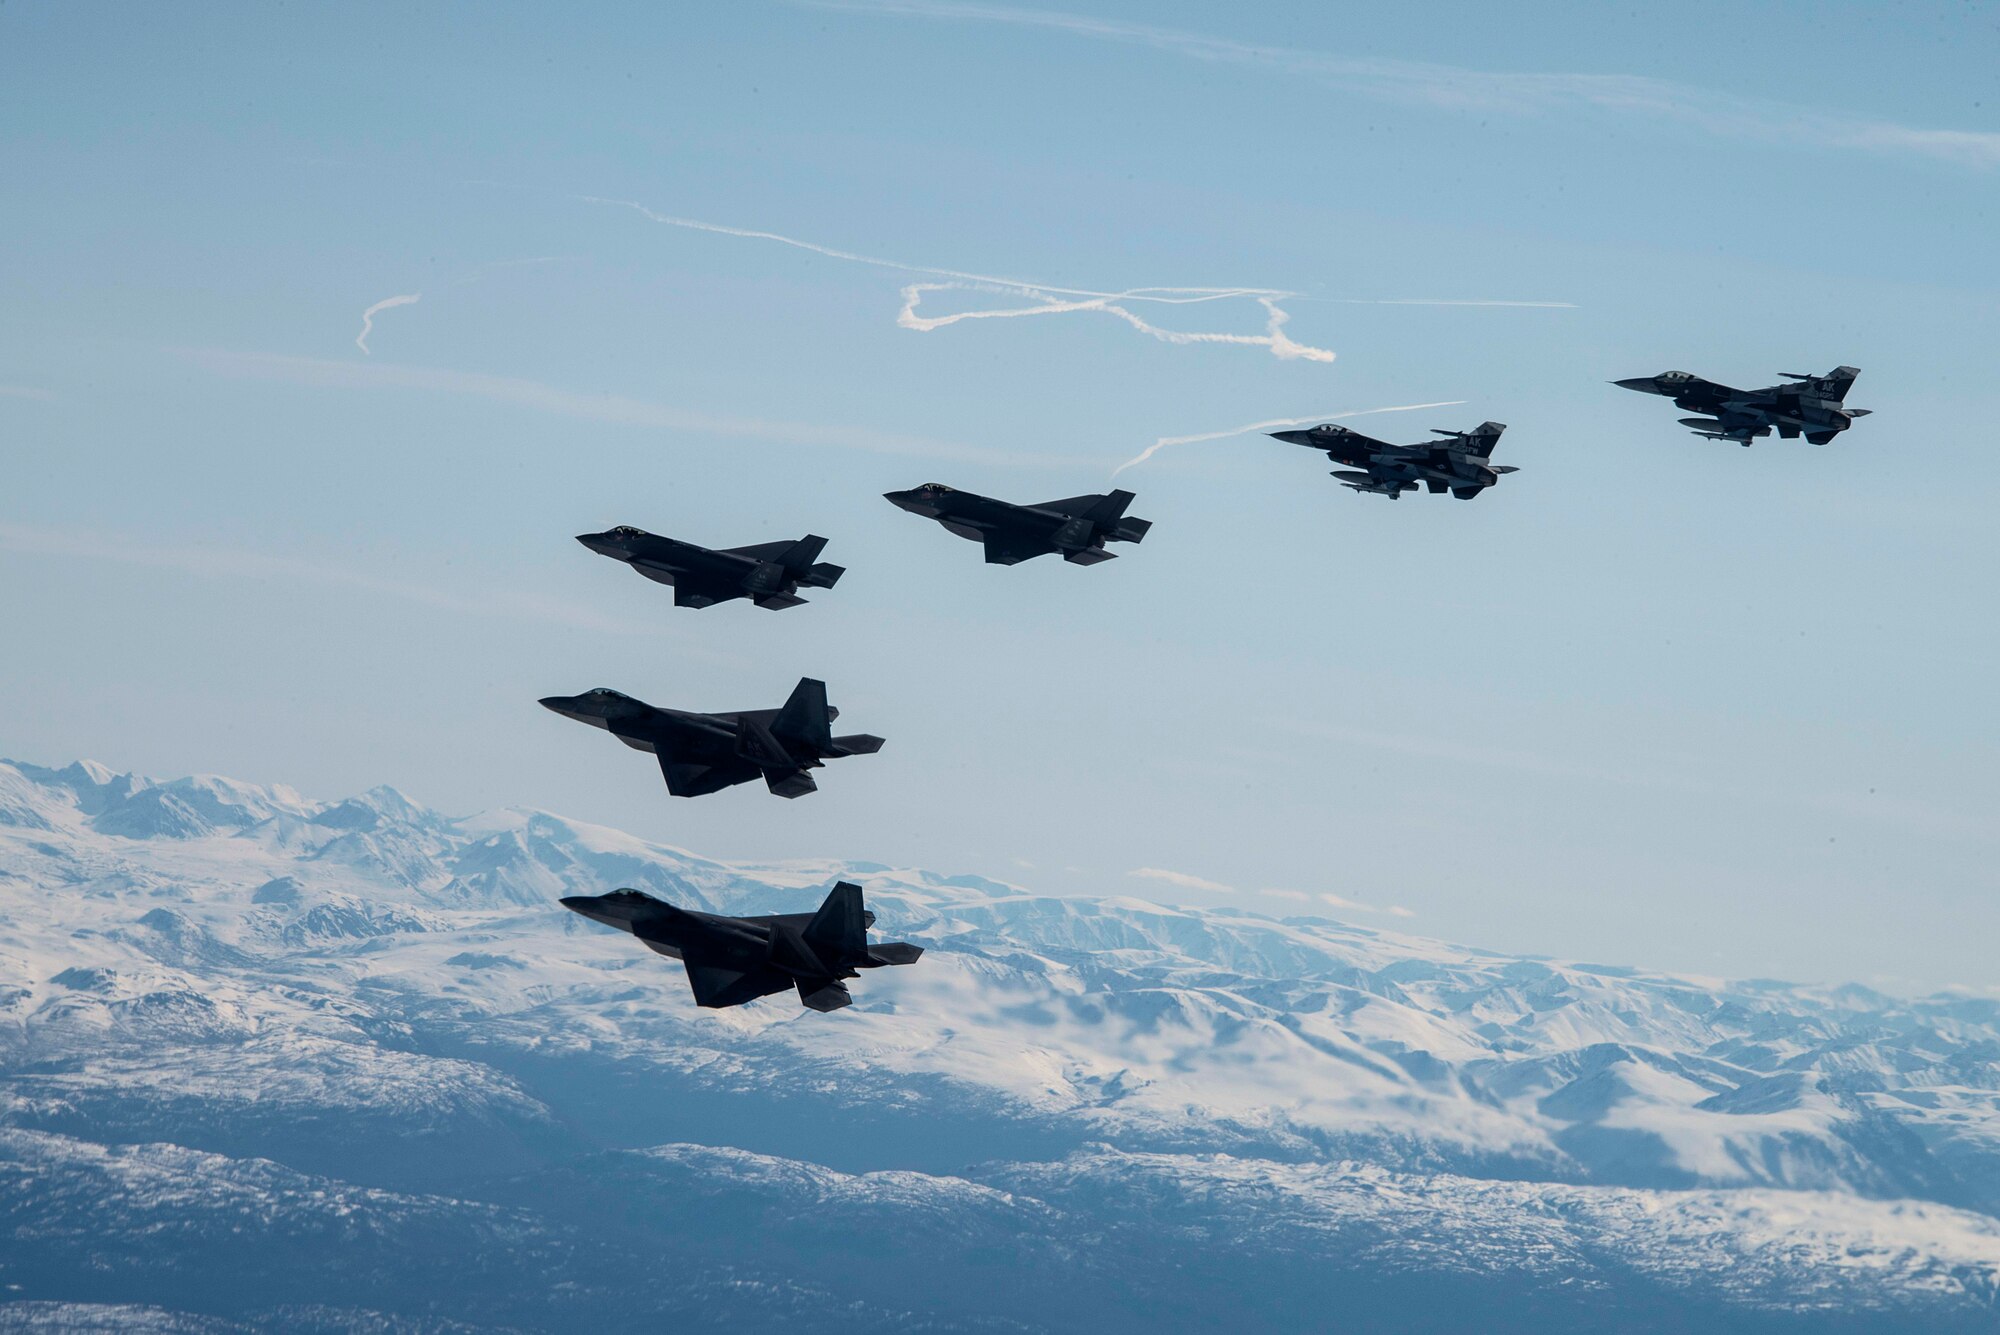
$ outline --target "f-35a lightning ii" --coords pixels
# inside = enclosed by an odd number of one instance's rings
[[[809,769],[822,767],[822,760],[877,752],[885,739],[865,734],[832,737],[829,726],[839,712],[828,704],[824,682],[802,678],[782,708],[724,713],[698,713],[655,707],[614,690],[599,688],[577,696],[543,698],[540,703],[555,712],[609,731],[630,747],[655,754],[672,796],[697,797],[762,777],[773,794],[792,799],[817,790]]]
[[[856,977],[859,969],[910,964],[922,955],[922,948],[905,942],[867,943],[866,930],[876,918],[864,908],[861,887],[840,881],[816,913],[731,918],[678,908],[634,889],[621,889],[606,895],[565,897],[562,905],[588,918],[630,932],[655,952],[683,961],[697,1006],[723,1009],[795,987],[802,1005],[824,1013],[852,1004],[843,980]]]
[[[675,587],[675,606],[700,608],[741,597],[751,598],[758,606],[776,610],[801,605],[806,601],[794,595],[799,587],[831,588],[844,572],[841,566],[815,562],[828,539],[812,535],[794,542],[785,541],[722,549],[711,549],[622,525],[600,533],[578,535],[577,540],[591,550],[623,562],[649,579]]]
[[[1669,397],[1680,408],[1705,415],[1678,419],[1704,438],[1733,441],[1747,448],[1754,438],[1769,435],[1774,427],[1782,438],[1793,439],[1803,434],[1810,443],[1823,446],[1871,410],[1844,407],[1844,398],[1860,371],[1853,366],[1839,366],[1825,376],[1781,372],[1789,383],[1752,390],[1740,390],[1679,371],[1610,382],[1626,389]]]
[[[1449,490],[1459,499],[1470,499],[1497,482],[1500,475],[1518,471],[1516,467],[1491,465],[1488,460],[1506,425],[1489,420],[1468,433],[1432,429],[1445,440],[1402,446],[1389,444],[1336,424],[1270,433],[1275,439],[1324,451],[1333,462],[1350,466],[1332,473],[1346,488],[1396,498],[1421,484],[1434,494]]]
[[[1105,550],[1106,541],[1140,542],[1151,526],[1150,521],[1124,516],[1134,494],[1123,490],[1066,498],[1034,505],[1018,505],[933,483],[908,490],[885,493],[886,499],[908,512],[937,520],[948,532],[983,543],[986,563],[1010,565],[1048,553],[1059,553],[1071,564],[1090,565],[1113,559],[1116,554]]]

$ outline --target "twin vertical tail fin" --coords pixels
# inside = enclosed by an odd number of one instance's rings
[[[812,746],[822,753],[830,751],[834,742],[829,729],[834,713],[829,709],[824,681],[802,678],[770,725],[771,732],[779,737],[798,741]]]
[[[866,951],[866,918],[861,887],[854,883],[838,882],[801,934],[816,952],[829,961],[839,961]]]
[[[867,968],[911,964],[923,954],[922,948],[908,942],[883,942],[870,945],[866,937],[867,928],[874,922],[874,915],[864,908],[862,889],[854,883],[838,882],[801,934],[803,939],[822,960],[835,967]]]
[[[796,581],[811,587],[831,588],[845,572],[841,566],[816,561],[829,539],[815,535],[809,535],[790,546],[779,562]]]
[[[1088,517],[1101,527],[1107,537],[1135,543],[1140,542],[1151,526],[1151,521],[1124,516],[1136,494],[1121,489],[1110,492],[1090,511]]]
[[[1108,528],[1115,527],[1136,494],[1120,489],[1108,493],[1087,511],[1084,516],[1099,525]]]

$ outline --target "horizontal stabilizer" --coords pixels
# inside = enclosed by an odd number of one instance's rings
[[[1135,518],[1127,518],[1122,520],[1110,531],[1110,536],[1125,541],[1136,543],[1141,541],[1152,526],[1152,521]]]
[[[815,563],[798,576],[798,582],[811,587],[832,588],[845,572],[845,568],[831,563]]]
[[[851,734],[832,738],[829,750],[832,755],[855,755],[872,754],[880,750],[886,740],[878,736],[866,734]]]
[[[867,947],[866,956],[869,963],[880,966],[908,965],[915,962],[923,953],[923,948],[907,942],[886,942]]]
[[[810,774],[803,769],[794,769],[785,770],[767,769],[764,774],[768,790],[774,795],[790,799],[816,792],[816,783]]]
[[[793,595],[778,593],[774,593],[755,598],[756,606],[773,610],[781,610],[806,604],[806,600]]]
[[[1092,565],[1115,559],[1118,554],[1107,551],[1100,547],[1092,547],[1065,553],[1064,558],[1067,562],[1085,566]]]
[[[795,981],[801,1004],[822,1014],[852,1005],[852,996],[843,984],[835,980],[811,980],[800,978]]]

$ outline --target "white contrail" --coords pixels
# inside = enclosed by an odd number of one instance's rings
[[[883,16],[1010,25],[1151,48],[1199,60],[1281,71],[1326,82],[1347,93],[1395,103],[1520,116],[1565,115],[1579,110],[1673,121],[1711,135],[1782,145],[1926,157],[1979,169],[2000,168],[2000,134],[1990,130],[1935,129],[1741,95],[1646,76],[1575,73],[1494,72],[1418,62],[1363,58],[1234,40],[1134,22],[955,0],[794,0],[809,7]]]
[[[1545,309],[1578,309],[1576,303],[1557,301],[1492,300],[1486,299],[1390,298],[1365,299],[1300,296],[1294,300],[1339,304],[1357,304],[1394,306],[1477,307]]]
[[[1146,461],[1166,446],[1217,440],[1269,429],[1310,425],[1364,415],[1419,410],[1460,404],[1466,401],[1441,401],[1408,405],[1400,405],[1298,418],[1266,420],[1220,431],[1184,436],[1159,438],[1142,452],[1113,470],[1112,477]]]
[[[660,213],[634,201],[582,195],[585,202],[629,208],[655,223],[715,234],[772,242],[843,261],[927,276],[944,281],[915,283],[902,288],[903,304],[897,315],[898,326],[925,333],[967,320],[1094,312],[1112,315],[1139,332],[1174,345],[1221,344],[1267,348],[1275,357],[1331,363],[1333,351],[1301,343],[1284,334],[1282,327],[1291,317],[1279,304],[1300,294],[1277,289],[1238,287],[1145,287],[1115,291],[1064,287],[1005,277],[918,265],[842,250],[764,230],[738,228]],[[1265,308],[1265,331],[1262,335],[1168,330],[1148,322],[1129,308],[1135,304],[1184,305],[1248,299]],[[921,316],[916,311],[926,293],[963,291],[1029,298],[1031,305],[976,309],[939,316]]]
[[[421,292],[403,295],[395,295],[378,302],[363,311],[361,329],[355,340],[357,347],[366,355],[372,355],[366,341],[372,330],[374,316],[387,309],[416,303],[420,300]]]

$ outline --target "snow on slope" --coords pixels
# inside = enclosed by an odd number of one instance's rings
[[[2000,1210],[2000,1006],[1963,995],[1897,1001],[1860,988],[1804,988],[1511,957],[1331,922],[1038,895],[998,882],[869,865],[730,866],[545,813],[509,810],[451,821],[384,787],[335,804],[213,777],[158,782],[83,762],[60,770],[0,764],[0,1125],[94,1142],[170,1142],[322,1172],[410,1178],[542,1162],[583,1125],[605,1145],[676,1139],[712,1105],[714,1134],[813,1147],[829,1119],[859,1130],[826,1147],[861,1168],[928,1170],[1024,1156],[988,1176],[1039,1197],[1068,1179],[1094,1181],[1087,1215],[1128,1209],[1115,1183],[1156,1182],[1152,1200],[1283,1200],[1282,1226],[1308,1237],[1321,1216],[1351,1230],[1403,1200],[1391,1262],[1433,1267],[1537,1218],[1554,1230],[1517,1247],[1569,1273],[1613,1252],[1624,1272],[1687,1285],[1725,1253],[1740,1297],[1990,1303],[2000,1261],[1988,1216]],[[694,1009],[679,968],[555,906],[556,897],[630,885],[693,907],[756,913],[810,908],[841,877],[862,882],[885,935],[928,947],[918,966],[870,974],[849,1011],[813,1016],[781,997],[723,1013]]]

